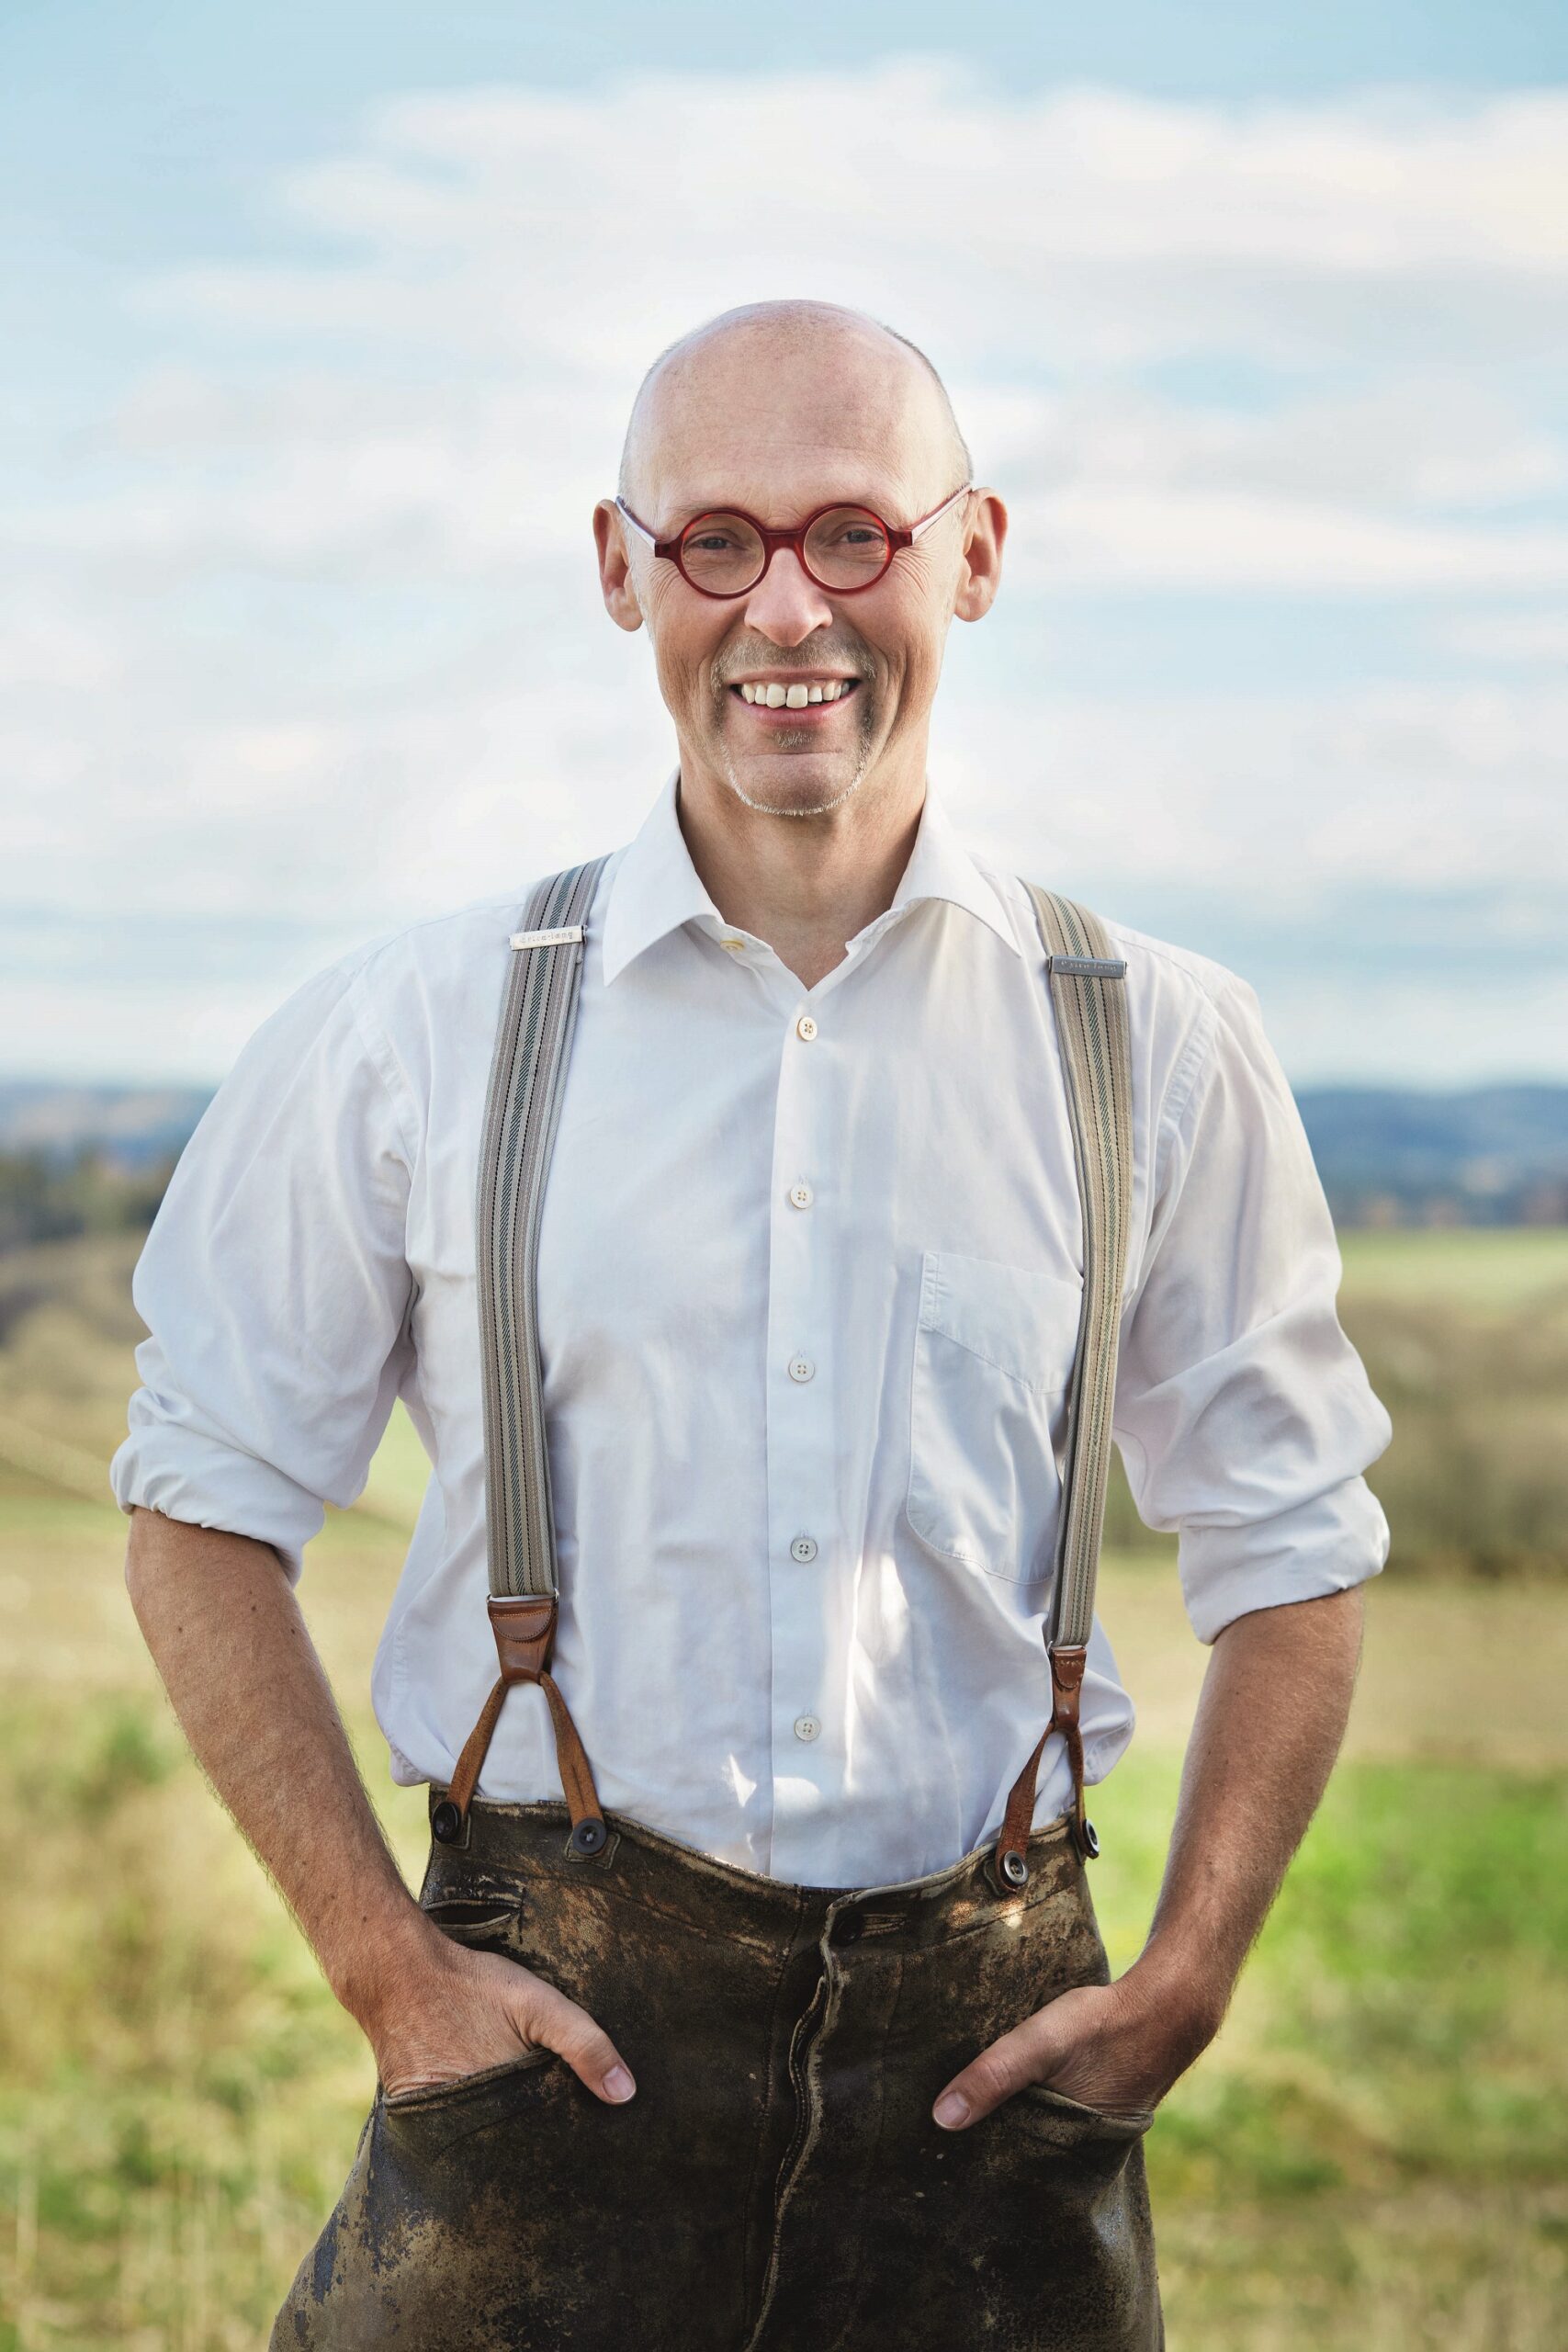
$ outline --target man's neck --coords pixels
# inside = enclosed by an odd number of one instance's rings
[[[727,784],[682,772],[678,800],[679,821],[696,871],[725,922],[766,942],[808,989],[843,960],[848,942],[889,907],[908,865],[920,822],[925,790],[922,763],[908,777],[868,777],[837,807],[811,816],[783,815],[750,808]]]

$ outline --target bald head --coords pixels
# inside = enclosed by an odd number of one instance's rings
[[[907,481],[909,495],[935,500],[971,477],[972,463],[944,385],[929,357],[907,338],[863,313],[818,300],[780,300],[737,307],[697,327],[658,356],[634,400],[622,454],[619,493],[639,514],[657,506],[671,472],[684,482],[701,472],[705,447],[712,452],[716,475],[737,441],[757,451],[768,439],[801,446],[862,443],[879,449]],[[721,501],[736,494],[716,478],[711,494]]]

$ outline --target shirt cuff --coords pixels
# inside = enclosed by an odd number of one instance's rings
[[[299,1580],[304,1545],[321,1532],[326,1515],[321,1502],[270,1464],[193,1430],[157,1423],[133,1429],[112,1459],[108,1476],[116,1499],[124,1512],[141,1506],[182,1522],[241,1535],[273,1547],[291,1585]]]
[[[1363,1477],[1358,1475],[1282,1512],[1238,1525],[1181,1525],[1179,1541],[1179,1573],[1189,1617],[1200,1640],[1211,1644],[1235,1618],[1260,1609],[1321,1597],[1362,1583],[1381,1572],[1389,1554],[1390,1530],[1383,1510]]]

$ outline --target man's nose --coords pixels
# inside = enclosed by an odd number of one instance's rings
[[[744,616],[747,625],[777,645],[793,648],[802,643],[819,628],[832,625],[834,615],[823,591],[809,578],[792,548],[781,548],[747,600]]]

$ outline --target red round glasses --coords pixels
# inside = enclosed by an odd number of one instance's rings
[[[967,481],[935,509],[906,528],[894,528],[868,506],[837,503],[820,508],[796,527],[774,530],[739,508],[708,510],[694,518],[674,537],[660,538],[617,496],[616,508],[651,547],[655,557],[674,561],[684,578],[701,594],[724,600],[747,594],[760,582],[775,555],[783,547],[792,549],[809,579],[834,594],[852,594],[872,587],[884,576],[895,556],[942,518],[973,486]]]

